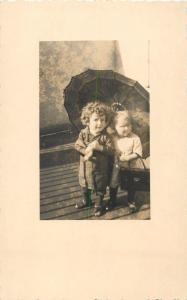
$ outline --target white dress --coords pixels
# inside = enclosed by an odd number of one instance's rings
[[[126,168],[144,169],[144,166],[145,165],[146,168],[149,168],[148,164],[146,163],[147,159],[143,159],[144,163],[144,165],[143,166],[142,159],[138,158],[134,159],[129,162],[121,162],[120,164],[119,157],[122,153],[123,153],[127,155],[134,153],[138,154],[138,156],[142,157],[142,146],[140,138],[135,134],[131,133],[128,137],[124,137],[120,138],[116,136],[113,137],[113,141],[115,149],[116,154],[115,155],[112,172],[111,178],[110,185],[111,188],[115,188],[120,185],[121,185],[120,167]]]
[[[129,136],[120,138],[119,137],[115,137],[114,140],[114,146],[117,153],[128,155],[134,153],[138,154],[138,156],[142,157],[142,145],[140,139],[137,135],[132,132]],[[138,158],[130,161],[130,168],[144,168],[144,167],[141,160]]]

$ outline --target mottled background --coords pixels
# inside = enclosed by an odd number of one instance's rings
[[[53,42],[43,41],[40,44],[40,127],[42,131],[54,130],[62,127],[69,123],[68,117],[63,104],[64,101],[63,96],[63,91],[70,81],[72,76],[74,76],[88,69],[110,69],[123,74],[124,72],[121,58],[117,41],[57,41]]]

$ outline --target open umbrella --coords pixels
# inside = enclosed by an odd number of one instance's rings
[[[149,113],[149,93],[136,81],[128,78],[118,73],[111,70],[93,70],[89,69],[84,72],[73,77],[68,85],[64,90],[64,105],[68,114],[70,121],[79,131],[81,127],[80,118],[80,113],[82,108],[90,101],[99,100],[109,105],[111,105],[115,102],[119,103],[125,108],[131,111],[135,111],[138,109],[145,112],[145,113]]]
[[[64,90],[64,105],[68,114],[70,121],[76,128],[79,132],[82,127],[80,119],[81,109],[89,102],[96,100],[106,103],[110,106],[114,104],[121,105],[122,108],[130,111],[133,118],[135,131],[141,138],[143,144],[149,141],[149,93],[136,81],[126,77],[123,75],[111,70],[94,70],[88,69],[88,70],[73,77],[68,85]]]

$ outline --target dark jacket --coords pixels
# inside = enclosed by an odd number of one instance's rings
[[[104,131],[96,137],[91,134],[88,127],[87,127],[81,131],[77,140],[75,144],[75,148],[80,154],[79,180],[79,182],[82,187],[86,187],[95,191],[96,193],[99,192],[105,193],[107,185],[109,185],[110,169],[110,162],[112,157],[113,151],[112,143],[110,138],[106,131]],[[98,151],[94,151],[93,157],[89,160],[85,162],[84,161],[85,150],[90,143],[94,141],[94,140],[98,140],[99,144],[103,146],[103,152]]]

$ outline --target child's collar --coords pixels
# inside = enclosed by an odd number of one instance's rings
[[[117,137],[119,138],[123,138],[130,137],[134,134],[131,132],[126,136],[119,136],[117,132]]]
[[[88,134],[89,134],[95,137],[99,137],[101,134],[105,133],[108,126],[107,126],[97,135],[96,136],[91,133],[90,130],[89,126],[87,126]]]

